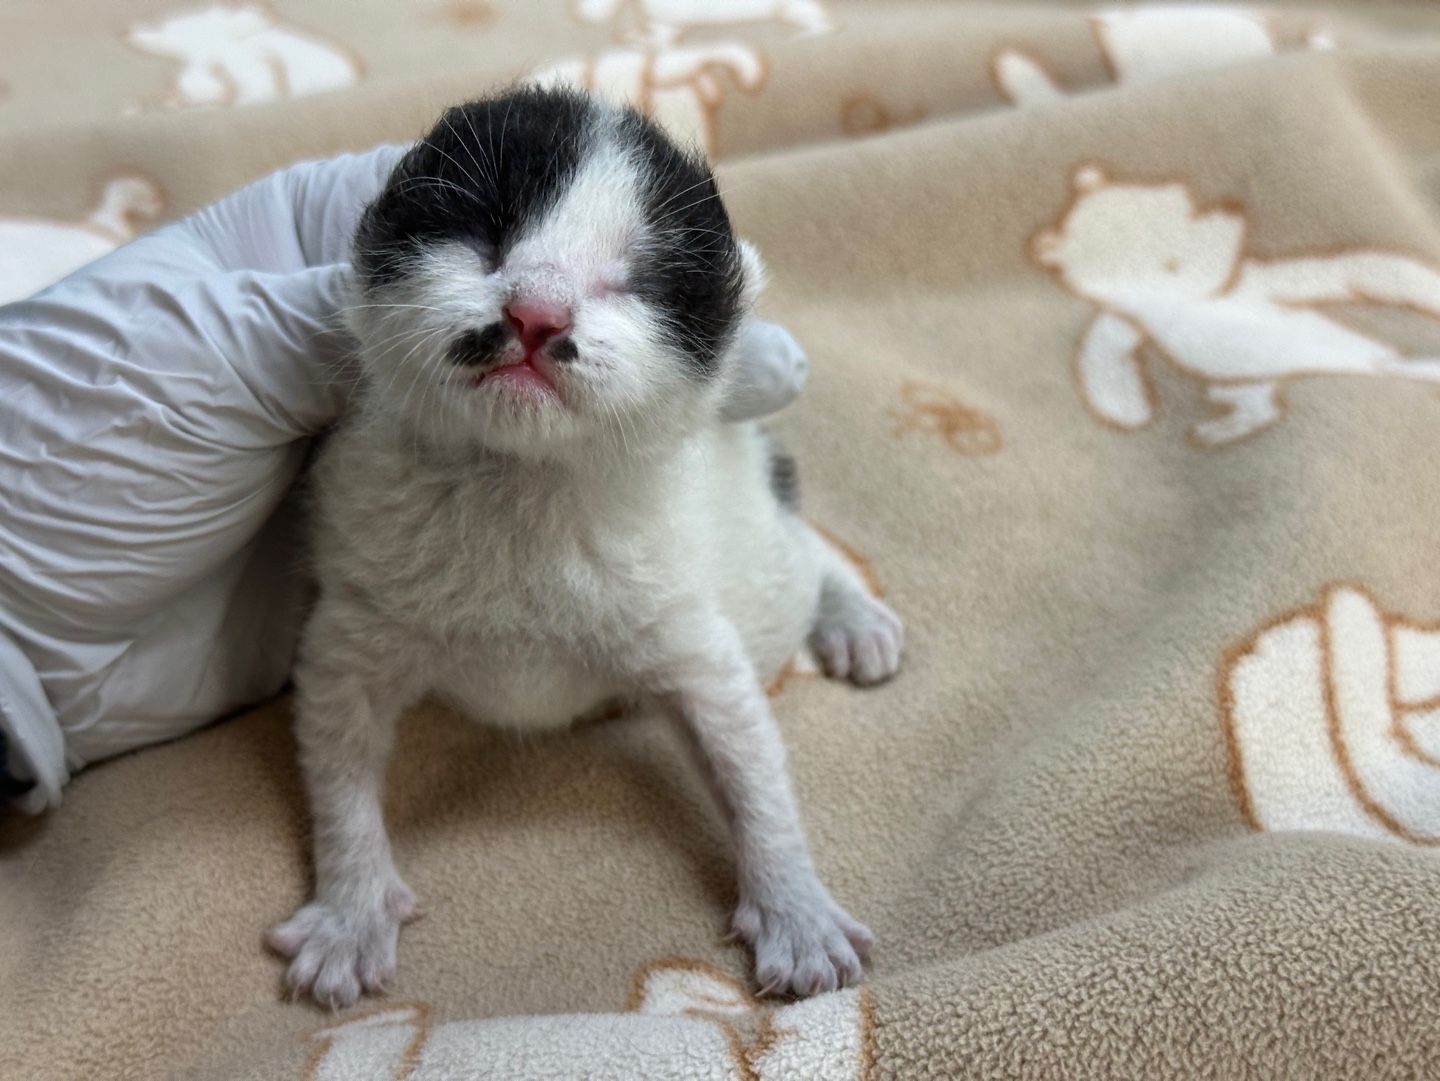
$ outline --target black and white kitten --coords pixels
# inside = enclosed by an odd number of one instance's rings
[[[366,375],[361,404],[329,441],[316,465],[316,559],[322,594],[305,633],[297,673],[297,735],[314,824],[315,899],[270,933],[271,945],[290,958],[289,985],[336,1006],[391,982],[399,927],[417,903],[393,865],[380,802],[398,714],[427,693],[482,721],[522,729],[561,727],[614,701],[663,710],[686,732],[734,834],[741,892],[733,929],[754,947],[759,984],[767,991],[812,994],[858,980],[873,936],[834,902],[814,873],[785,769],[785,751],[762,686],[808,639],[832,675],[868,684],[890,677],[900,664],[901,622],[867,592],[855,571],[775,496],[769,443],[754,423],[722,423],[718,412],[734,367],[731,351],[762,281],[757,256],[734,236],[710,170],[640,114],[572,91],[521,89],[453,109],[402,160],[360,223],[355,252],[359,296],[350,316]]]

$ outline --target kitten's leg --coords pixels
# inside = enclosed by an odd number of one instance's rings
[[[808,643],[829,676],[838,679],[849,679],[860,686],[887,680],[898,671],[903,643],[903,623],[893,611],[871,594],[858,570],[831,545],[807,526],[807,543],[822,570],[821,596],[815,624]]]
[[[269,933],[268,943],[291,961],[286,980],[295,993],[311,993],[317,1001],[332,1008],[351,1005],[361,993],[385,990],[393,977],[399,925],[416,913],[416,897],[394,868],[380,803],[398,715],[417,695],[413,666],[402,647],[386,650],[374,634],[358,649],[353,622],[322,601],[307,631],[296,676],[296,733],[312,818],[316,890],[314,899]],[[350,636],[339,630],[348,624]]]
[[[785,767],[785,749],[767,699],[733,625],[717,615],[685,634],[689,648],[673,656],[660,679],[659,696],[688,737],[706,778],[729,823],[737,851],[741,900],[732,922],[735,933],[754,947],[758,983],[765,992],[815,994],[859,981],[863,974],[862,962],[874,944],[871,932],[836,905],[817,877],[806,843]]]

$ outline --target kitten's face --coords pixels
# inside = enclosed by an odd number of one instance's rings
[[[596,441],[636,449],[695,421],[714,405],[723,359],[743,314],[750,257],[735,240],[708,168],[677,149],[648,120],[573,92],[527,89],[449,110],[430,135],[407,154],[361,221],[355,251],[362,296],[351,316],[368,376],[372,407],[395,411],[430,437],[540,458],[593,450]]]

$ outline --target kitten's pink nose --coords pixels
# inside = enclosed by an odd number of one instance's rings
[[[571,328],[571,318],[569,310],[562,305],[539,299],[527,298],[513,301],[504,308],[504,314],[527,353],[539,348],[552,338]]]

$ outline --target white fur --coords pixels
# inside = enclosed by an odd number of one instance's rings
[[[829,898],[810,861],[784,765],[784,749],[761,685],[809,638],[832,671],[864,683],[885,679],[899,666],[900,621],[867,593],[853,569],[769,493],[767,441],[753,423],[725,424],[718,419],[724,380],[699,380],[660,334],[655,314],[623,289],[624,253],[643,238],[632,162],[604,145],[591,155],[553,211],[494,268],[458,243],[431,250],[410,280],[358,305],[352,315],[371,389],[365,407],[334,436],[316,465],[317,563],[323,594],[306,633],[297,674],[297,731],[315,824],[316,899],[271,933],[271,944],[291,958],[289,984],[335,1006],[392,980],[398,925],[415,911],[415,898],[393,867],[379,804],[397,714],[423,694],[436,695],[477,720],[519,728],[557,727],[614,700],[662,709],[684,730],[734,832],[742,893],[734,929],[755,947],[759,982],[768,989],[814,993],[857,980],[873,937]],[[558,396],[495,388],[445,359],[446,346],[458,332],[489,323],[517,291],[569,307],[579,359],[554,368]],[[757,289],[758,259],[749,249],[743,259]]]

